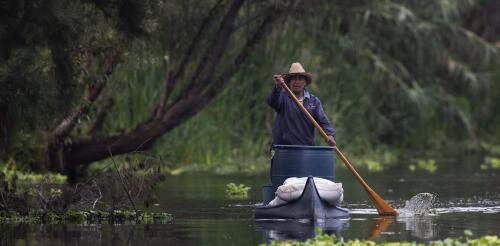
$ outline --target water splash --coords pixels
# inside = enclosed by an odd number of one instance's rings
[[[427,215],[431,216],[435,215],[455,213],[472,213],[495,214],[500,214],[500,199],[491,199],[479,197],[475,197],[472,199],[464,199],[460,198],[458,201],[442,201],[438,202],[437,196],[430,193],[419,193],[406,202],[404,208],[396,208],[399,213],[398,218],[421,219]],[[367,208],[371,204],[358,203],[360,204],[353,203],[348,205],[351,215],[378,215],[378,210],[371,208]],[[359,218],[354,218],[355,220]]]
[[[436,196],[430,193],[419,193],[411,198],[408,202],[407,200],[404,208],[398,210],[400,218],[401,217],[408,217],[426,215],[430,214],[433,207],[436,201]]]

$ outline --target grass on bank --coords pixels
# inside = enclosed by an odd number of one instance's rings
[[[63,184],[67,183],[67,177],[63,175],[56,173],[52,173],[48,172],[44,173],[36,173],[28,171],[19,170],[15,160],[11,159],[4,164],[0,163],[0,175],[2,176],[0,179],[7,182],[10,186],[14,182],[21,185],[38,184],[44,183],[45,184]]]

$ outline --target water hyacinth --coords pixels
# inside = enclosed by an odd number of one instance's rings
[[[488,157],[486,157],[483,164],[481,164],[480,168],[482,169],[480,170],[496,169],[500,169],[500,158]]]
[[[433,241],[427,243],[407,242],[406,241],[400,242],[377,242],[366,240],[359,240],[357,239],[345,241],[337,239],[334,235],[328,235],[320,232],[316,237],[307,240],[303,242],[291,240],[283,241],[273,241],[268,244],[261,244],[261,246],[269,245],[270,246],[334,246],[332,245],[341,246],[378,246],[376,245],[385,246],[422,246],[426,245],[433,246],[468,246],[466,245],[475,246],[481,246],[500,245],[500,239],[496,236],[486,235],[476,239],[462,238],[448,238],[443,240]]]
[[[417,160],[417,163],[415,164],[410,164],[408,167],[408,168],[411,172],[415,172],[418,168],[418,170],[423,170],[429,173],[433,174],[437,171],[438,167],[436,164],[436,161],[432,159],[427,159],[429,160]]]
[[[246,197],[248,196],[248,192],[251,188],[252,187],[248,187],[243,184],[236,185],[236,184],[231,182],[226,185],[226,191],[225,189],[226,195],[228,195],[230,197]]]

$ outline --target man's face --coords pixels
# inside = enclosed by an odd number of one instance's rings
[[[297,75],[290,77],[290,81],[289,86],[293,93],[294,92],[296,94],[302,93],[304,91],[306,84],[306,80],[304,76]]]

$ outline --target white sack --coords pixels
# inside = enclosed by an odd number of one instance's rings
[[[315,177],[314,179],[315,185],[322,200],[327,202],[332,205],[337,206],[343,201],[343,192],[342,183],[335,183],[329,180]],[[304,189],[307,177],[298,178],[294,177],[286,179],[283,185],[279,186],[276,192],[277,197],[283,201],[288,202],[294,201],[300,197]]]
[[[269,202],[268,206],[274,206],[272,207],[280,205],[285,204],[288,202],[281,199],[277,196],[273,199],[273,200]]]

